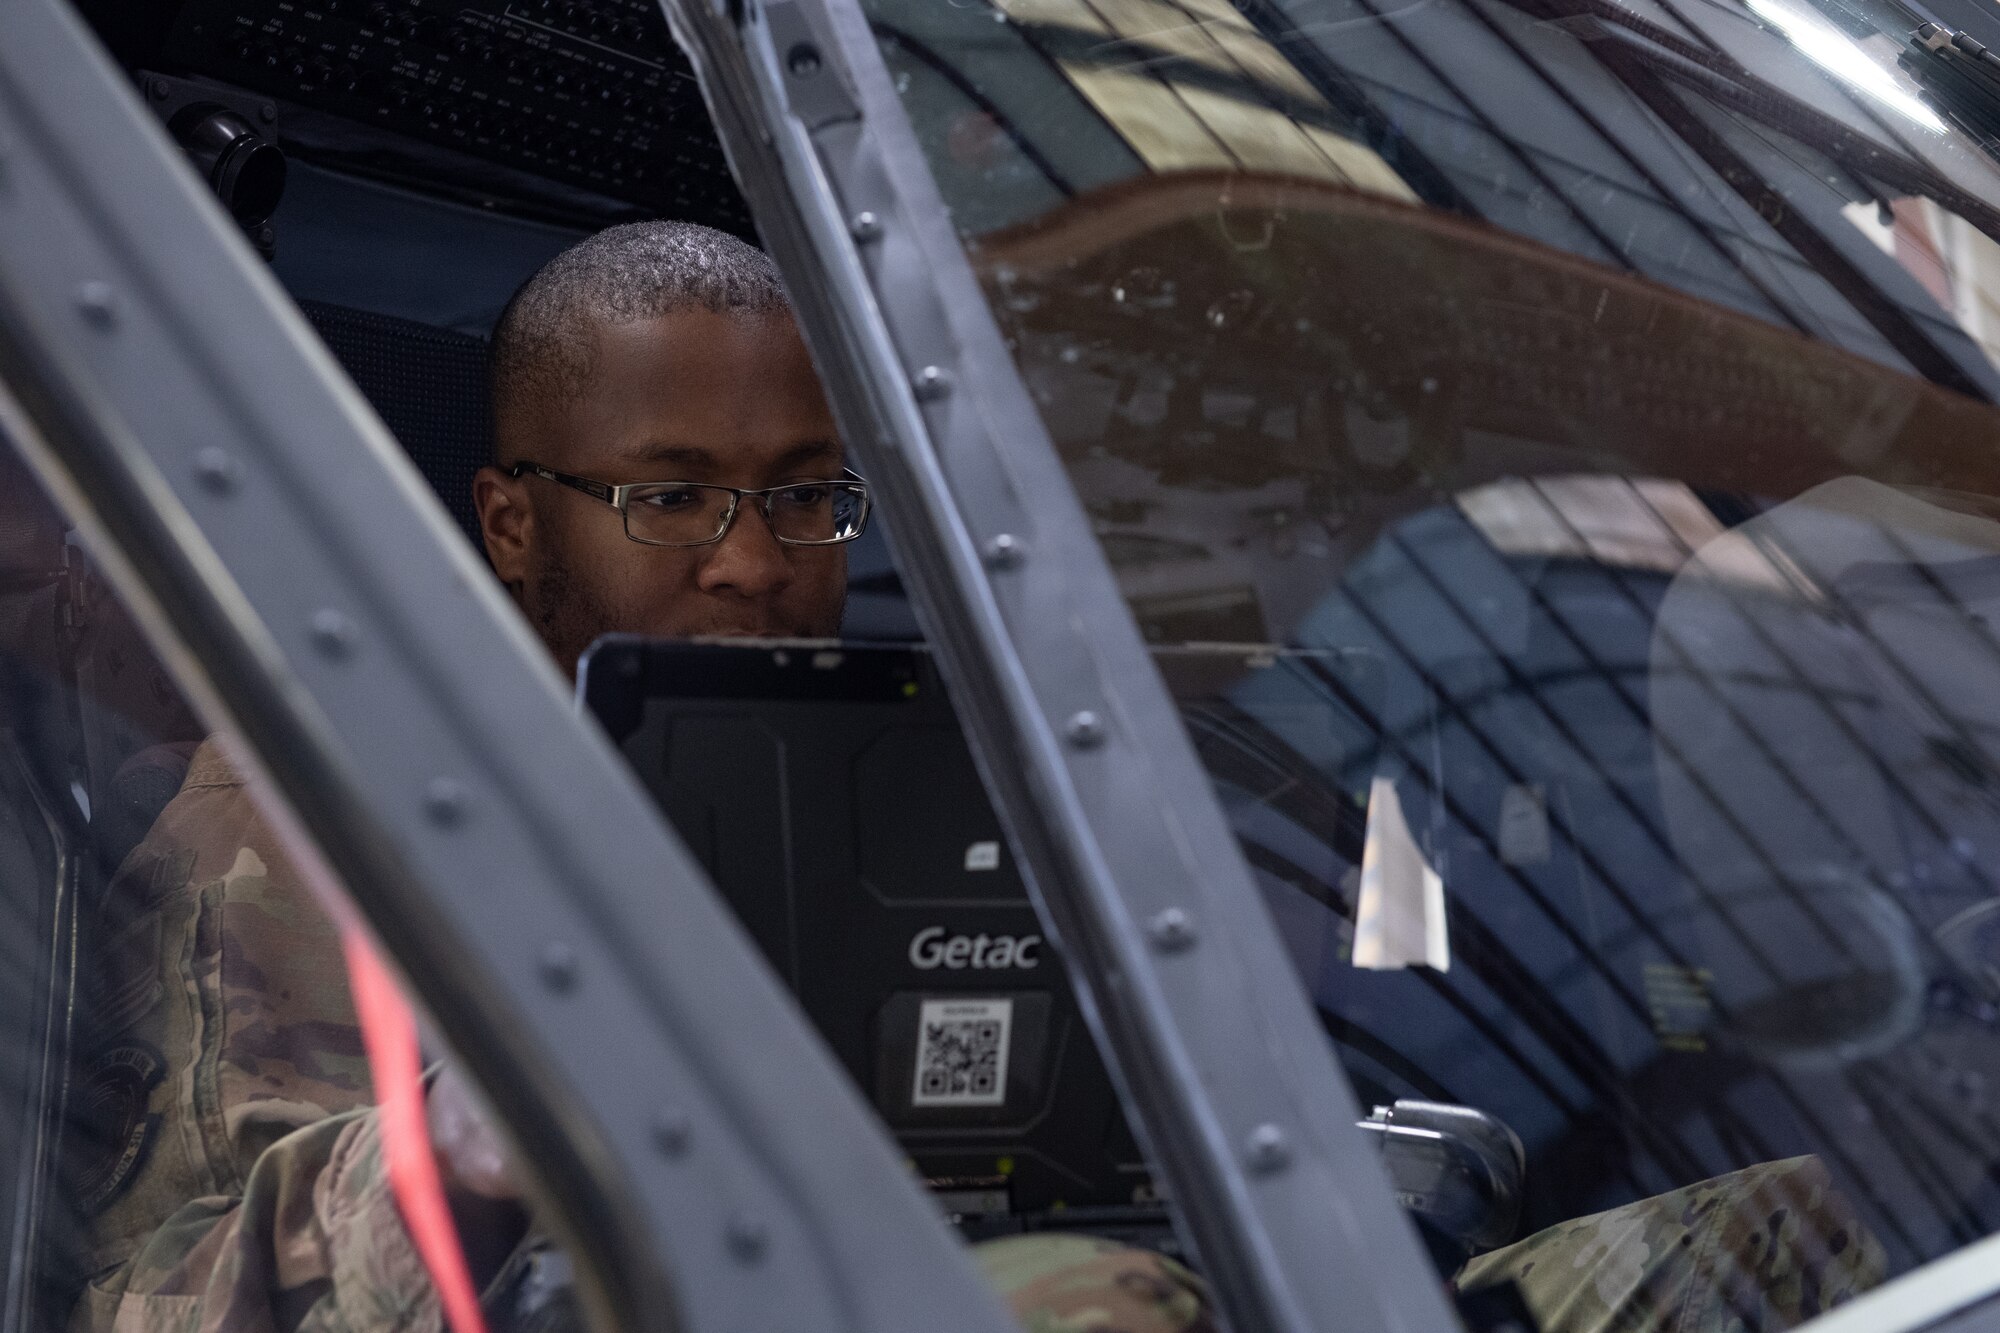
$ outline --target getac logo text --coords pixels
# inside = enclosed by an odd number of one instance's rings
[[[911,941],[908,954],[912,964],[919,969],[1031,969],[1039,964],[1038,949],[1043,939],[1038,935],[1014,936],[958,935],[947,938],[944,927],[932,927],[920,931]]]

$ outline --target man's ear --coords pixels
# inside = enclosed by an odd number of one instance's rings
[[[526,487],[520,479],[510,477],[499,468],[488,465],[478,470],[472,485],[473,502],[478,513],[485,550],[499,580],[517,595],[525,580],[534,539],[534,516]]]

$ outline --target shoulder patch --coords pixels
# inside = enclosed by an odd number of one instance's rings
[[[132,1183],[145,1161],[161,1121],[149,1108],[151,1094],[165,1076],[165,1060],[147,1044],[130,1040],[102,1048],[84,1061],[73,1096],[73,1129],[76,1134],[78,1171],[75,1182],[79,1203],[87,1216],[101,1212]]]
[[[132,858],[111,883],[100,911],[99,935],[102,941],[94,967],[95,999],[94,1030],[107,1041],[136,1025],[161,997],[162,902],[190,883],[196,854],[185,850]]]
[[[191,879],[198,855],[194,849],[183,847],[162,854],[156,864],[151,888],[153,901],[157,901],[171,893],[185,888]]]

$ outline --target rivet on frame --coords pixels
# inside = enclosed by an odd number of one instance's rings
[[[755,1218],[739,1214],[730,1220],[725,1231],[726,1243],[731,1254],[741,1262],[754,1264],[763,1257],[769,1245],[769,1233],[763,1223]]]
[[[883,233],[883,224],[878,215],[871,211],[864,210],[855,214],[850,222],[850,232],[854,240],[861,243],[867,243],[879,239]]]
[[[310,620],[310,634],[312,642],[322,655],[332,659],[341,659],[351,655],[355,647],[356,631],[352,622],[342,613],[329,608],[318,610]]]
[[[816,47],[809,43],[802,42],[794,46],[787,55],[787,68],[793,77],[803,79],[814,77],[820,72],[823,66],[821,56]]]
[[[688,1116],[677,1110],[667,1110],[656,1117],[651,1126],[650,1135],[653,1145],[661,1154],[670,1158],[678,1158],[684,1156],[691,1146],[692,1126]]]
[[[1095,712],[1083,710],[1071,715],[1065,726],[1065,735],[1072,745],[1080,749],[1093,748],[1101,744],[1104,738],[1103,722]]]
[[[109,283],[94,279],[85,281],[78,286],[75,296],[75,302],[78,310],[87,323],[100,330],[109,330],[115,325],[117,318],[116,296]]]
[[[216,446],[207,446],[198,451],[194,459],[194,471],[199,482],[204,489],[215,495],[225,495],[235,490],[238,478],[235,461],[225,450]]]
[[[952,387],[952,375],[947,369],[934,365],[927,365],[917,372],[913,380],[913,391],[920,402],[935,402],[948,396]]]
[[[1186,950],[1195,943],[1196,935],[1191,917],[1181,907],[1168,907],[1155,915],[1149,923],[1149,934],[1156,947],[1163,952],[1174,953]]]
[[[537,970],[545,988],[557,993],[567,993],[575,988],[579,980],[580,964],[574,949],[561,941],[553,941],[543,947],[538,957]]]
[[[1291,1160],[1290,1146],[1283,1131],[1275,1124],[1266,1123],[1258,1125],[1251,1130],[1245,1141],[1245,1161],[1252,1170],[1261,1174],[1272,1174],[1285,1168]]]
[[[422,800],[424,812],[432,823],[441,827],[453,827],[463,822],[467,811],[467,793],[460,783],[450,777],[436,777],[426,784]]]
[[[1011,534],[1001,533],[991,539],[986,546],[986,561],[992,569],[1010,569],[1018,566],[1023,559],[1024,549],[1020,540]]]

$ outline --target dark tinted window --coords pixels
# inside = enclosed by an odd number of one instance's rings
[[[921,45],[935,73],[897,81],[1004,334],[1147,639],[1206,663],[1163,667],[1324,1024],[1364,1100],[1471,1104],[1508,1124],[1526,1144],[1525,1207],[1514,1236],[1759,1164],[1814,1156],[1899,1272],[2000,1226],[1996,1123],[2000,708],[2000,509],[1989,293],[2000,284],[1995,167],[1933,77],[1939,61],[1900,10],[1759,0],[1747,4],[1318,0],[1008,0],[952,8],[869,3],[892,73]],[[1000,75],[1018,64],[1055,89],[1031,101]]]

